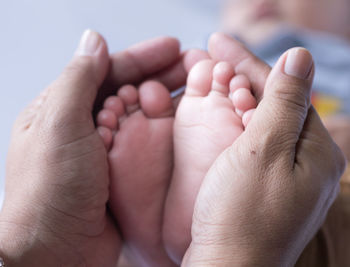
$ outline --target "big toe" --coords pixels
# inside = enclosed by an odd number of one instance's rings
[[[208,95],[212,87],[213,77],[213,70],[216,64],[215,61],[211,60],[203,60],[196,64],[192,69],[189,74],[187,84],[186,95],[191,96],[196,96],[203,97]]]
[[[154,118],[158,118],[172,116],[174,115],[174,109],[172,100],[170,94],[169,90],[162,84],[156,81],[147,81],[140,85],[139,90],[139,99],[141,107],[144,113],[147,117]]]

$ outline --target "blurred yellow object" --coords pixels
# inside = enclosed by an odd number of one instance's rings
[[[342,181],[342,182],[347,183],[350,185],[350,162],[349,162],[346,170],[343,176]],[[348,193],[350,194],[350,190]]]
[[[338,99],[333,97],[320,94],[314,94],[312,97],[312,103],[321,117],[325,117],[333,115],[337,113],[341,110],[341,101]]]

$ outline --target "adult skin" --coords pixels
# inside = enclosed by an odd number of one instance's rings
[[[9,153],[5,203],[0,219],[0,239],[5,241],[0,243],[0,255],[5,256],[5,262],[10,266],[113,266],[117,260],[120,243],[118,234],[106,209],[108,197],[108,169],[105,150],[93,122],[92,109],[99,88],[105,82],[101,95],[112,92],[124,83],[138,83],[150,77],[159,79],[170,88],[175,88],[185,82],[186,73],[183,65],[191,65],[199,55],[190,55],[180,58],[178,41],[167,38],[156,39],[112,56],[110,69],[106,44],[97,33],[88,32],[84,37],[75,57],[63,73],[19,118],[14,128],[13,139]],[[232,155],[229,149],[221,158],[215,166],[222,166],[222,175],[215,175],[216,167],[207,178],[197,202],[193,240],[187,263],[200,263],[221,265],[235,263],[248,263],[248,259],[278,265],[283,259],[271,257],[265,258],[276,248],[266,246],[266,236],[262,235],[254,246],[236,248],[241,244],[242,236],[251,231],[243,231],[240,236],[230,223],[228,227],[213,227],[200,223],[206,221],[200,219],[201,211],[208,208],[208,203],[222,204],[224,217],[216,218],[215,209],[204,215],[211,217],[214,226],[218,219],[227,222],[237,218],[226,205],[242,205],[242,199],[249,198],[256,191],[240,193],[237,199],[224,198],[218,202],[216,192],[208,196],[211,180],[226,188],[221,192],[225,197],[242,188],[240,183],[236,190],[227,179],[232,177],[232,170],[226,164]],[[327,180],[333,186],[337,172],[341,173],[342,167],[331,162],[323,166],[322,173],[328,173],[334,178]],[[252,62],[236,53],[237,59],[244,63],[236,66],[254,66],[267,75],[270,70],[259,62]],[[309,230],[308,217],[290,223],[293,229]],[[252,167],[252,172],[266,163],[265,154],[257,149],[258,155]],[[266,229],[279,231],[281,226],[274,221],[270,228],[263,227],[249,228],[257,236]],[[219,241],[219,246],[208,246],[204,249],[199,244],[208,237],[214,237]],[[226,57],[230,58],[233,54],[219,48],[213,58]],[[333,155],[341,155],[330,139],[322,138],[332,151]],[[286,103],[281,99],[269,97],[264,106],[271,104]],[[258,75],[258,79],[251,78],[254,88],[259,88],[259,82],[264,82],[264,77]],[[306,207],[315,214],[319,211],[327,212],[327,204],[324,208]],[[301,244],[298,234],[291,244],[297,247]],[[244,220],[237,220],[237,227],[244,229]],[[232,257],[232,250],[242,254],[240,258]],[[222,260],[214,262],[212,256],[218,255]],[[262,167],[260,176],[269,177]],[[228,243],[222,242],[223,234],[228,237]],[[291,203],[281,201],[283,209]],[[284,257],[284,262],[292,262],[291,257]],[[253,118],[252,125],[259,125],[258,120]],[[242,157],[249,166],[252,160]],[[282,240],[282,244],[290,244],[287,238]],[[318,154],[315,162],[323,162]],[[262,96],[262,91],[257,90],[255,95]],[[296,85],[290,82],[282,84],[287,86]],[[256,227],[261,225],[258,220],[254,220]],[[249,215],[257,210],[247,209]],[[198,233],[195,229],[203,229],[204,233]],[[262,126],[263,133],[269,132]],[[301,229],[299,224],[306,221]],[[246,145],[252,143],[246,139]],[[204,252],[206,257],[197,252]],[[261,140],[272,140],[267,137]],[[204,228],[196,228],[199,224]],[[333,196],[329,193],[331,202]],[[257,114],[266,114],[258,111]]]
[[[92,112],[95,100],[99,90],[98,105],[106,95],[112,93],[123,84],[137,84],[148,78],[158,79],[170,88],[174,89],[184,84],[186,79],[185,65],[192,66],[191,60],[196,60],[196,54],[180,54],[178,41],[171,38],[159,38],[139,44],[109,57],[106,43],[100,35],[88,30],[84,35],[75,56],[59,78],[53,83],[28,107],[22,112],[15,124],[8,156],[6,182],[6,192],[3,210],[0,216],[0,256],[4,258],[6,266],[115,266],[118,258],[121,244],[118,232],[106,207],[109,196],[109,180],[106,150],[95,127]],[[103,128],[98,130],[104,134]]]
[[[284,54],[272,70],[265,64],[248,52],[240,43],[222,34],[214,34],[209,41],[209,53],[213,59],[231,62],[237,74],[246,74],[252,82],[255,94],[261,101],[247,129],[235,143],[219,157],[206,176],[197,199],[192,228],[192,243],[184,259],[183,266],[293,266],[304,248],[321,226],[329,208],[334,201],[339,191],[339,180],[345,168],[345,159],[339,148],[332,140],[314,109],[310,105],[310,90],[312,83],[314,67],[311,55],[305,49],[297,48],[293,49]]]

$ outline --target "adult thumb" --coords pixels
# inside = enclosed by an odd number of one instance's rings
[[[105,79],[108,72],[109,64],[109,60],[108,49],[105,41],[101,35],[96,32],[87,29],[82,36],[80,43],[71,62],[68,64],[59,77],[49,88],[48,97],[49,102],[58,108],[70,111],[75,108],[84,109],[91,111],[99,88]]]
[[[259,104],[253,117],[246,130],[247,137],[258,142],[258,146],[263,144],[266,153],[280,158],[282,152],[288,156],[293,155],[307,116],[311,100],[311,90],[314,74],[314,63],[311,55],[305,48],[293,48],[282,55],[270,73],[265,86],[263,99]]]

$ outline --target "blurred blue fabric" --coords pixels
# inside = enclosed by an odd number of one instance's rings
[[[342,104],[340,112],[350,115],[350,43],[336,36],[326,33],[314,31],[295,31],[283,26],[277,35],[258,47],[251,47],[251,50],[259,57],[264,60],[269,64],[273,66],[280,56],[287,50],[294,47],[305,47],[311,52],[314,58],[316,69],[316,73],[313,87],[315,91],[326,95],[335,97],[341,100]]]

